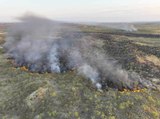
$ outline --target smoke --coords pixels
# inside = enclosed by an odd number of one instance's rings
[[[94,46],[93,37],[83,35],[83,33],[75,34],[74,31],[80,30],[71,24],[67,24],[59,22],[52,21],[48,19],[40,17],[34,16],[25,16],[21,18],[21,22],[13,24],[9,29],[6,39],[6,43],[4,45],[6,52],[10,57],[14,59],[15,65],[19,67],[24,66],[28,68],[32,72],[45,73],[43,72],[61,73],[66,72],[69,70],[76,70],[77,74],[91,80],[92,83],[99,89],[108,87],[112,87],[121,90],[124,88],[132,89],[136,87],[140,84],[141,80],[137,74],[133,73],[129,73],[121,68],[116,62],[115,60],[105,54],[100,50]]]
[[[49,61],[50,66],[51,64],[51,71],[53,72],[60,73],[60,63],[58,57],[58,45],[54,44],[51,49],[49,55],[48,59]]]
[[[103,27],[111,28],[115,29],[122,30],[129,32],[133,32],[138,30],[135,26],[134,24],[128,23],[106,23],[102,24],[97,24]]]

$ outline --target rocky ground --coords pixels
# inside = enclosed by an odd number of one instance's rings
[[[156,44],[160,43],[160,39],[153,39],[129,37],[124,36],[114,35],[106,36],[96,35],[97,42],[104,50],[108,54],[117,60],[119,64],[122,64],[122,67],[130,71],[134,71],[148,80],[153,84],[153,88],[145,88],[140,90],[134,91],[119,91],[111,88],[107,91],[100,92],[93,87],[90,81],[76,75],[74,71],[61,74],[51,74],[47,73],[43,74],[33,73],[28,72],[25,68],[14,68],[11,60],[7,60],[2,47],[0,47],[0,119],[160,119],[160,87],[160,47]]]

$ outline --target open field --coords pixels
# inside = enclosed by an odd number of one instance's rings
[[[135,27],[138,27],[136,28],[140,30],[137,32],[143,33],[147,33],[160,34],[160,23],[158,22],[156,23],[140,23],[142,24],[138,23],[140,24],[135,24]]]
[[[160,38],[146,37],[127,36],[124,34],[109,34],[112,32],[117,32],[117,30],[109,29],[105,29],[100,27],[90,26],[80,26],[81,30],[87,33],[84,34],[94,37],[95,41],[94,40],[95,44],[98,44],[98,48],[110,56],[117,60],[117,63],[121,65],[123,69],[130,71],[134,71],[138,73],[138,74],[151,82],[153,87],[145,88],[139,90],[131,91],[126,90],[122,91],[117,90],[112,88],[107,89],[102,92],[95,89],[90,81],[80,76],[77,76],[74,71],[70,71],[65,73],[59,74],[43,73],[45,74],[32,73],[28,71],[24,67],[18,68],[13,67],[12,60],[6,58],[5,56],[4,49],[0,47],[0,119],[159,119],[160,117],[160,56]],[[160,33],[157,28],[150,27],[147,25],[143,26],[137,26],[143,30],[135,32],[139,34],[144,33],[156,34]],[[4,35],[3,32],[0,36],[0,45],[4,44]],[[97,34],[96,32],[101,32]]]

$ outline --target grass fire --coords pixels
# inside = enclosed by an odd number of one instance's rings
[[[120,64],[117,64],[116,60],[108,55],[103,53],[103,51],[97,48],[94,42],[95,38],[86,35],[78,29],[70,27],[64,23],[55,22],[45,18],[33,16],[25,16],[21,18],[21,22],[16,23],[9,28],[8,33],[6,38],[6,42],[4,45],[5,51],[9,57],[14,60],[14,65],[21,68],[22,70],[27,71],[41,73],[49,72],[50,73],[61,73],[73,70],[74,68],[78,75],[80,75],[89,80],[99,89],[105,89],[109,87],[114,88],[120,90],[125,89],[132,90],[136,87],[143,88],[142,79],[137,73],[133,72],[128,72],[121,68]],[[76,30],[78,32],[75,34]]]
[[[3,25],[6,27],[0,35],[0,118],[27,119],[31,119],[46,118],[51,119],[72,118],[70,119],[78,118],[87,119],[91,117],[94,119],[100,118],[105,119],[122,119],[126,118],[133,119],[145,118],[148,119],[153,118],[157,119],[160,117],[159,112],[160,103],[159,102],[160,95],[159,94],[160,89],[159,85],[160,69],[159,65],[160,47],[159,35],[155,34],[155,30],[149,31],[154,33],[147,33],[151,28],[155,28],[154,24],[150,23],[150,28],[146,25],[134,23],[134,27],[138,30],[132,31],[121,30],[106,28],[106,26],[97,26],[76,24],[53,21],[42,17],[32,16],[22,16],[19,22]],[[145,28],[144,33],[140,32]]]
[[[0,78],[0,119],[160,119],[160,0],[87,0],[80,0],[78,1],[72,0],[0,0]]]

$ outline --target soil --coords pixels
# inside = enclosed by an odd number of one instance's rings
[[[76,75],[74,71],[59,74],[43,73],[45,74],[32,73],[27,71],[20,68],[14,68],[10,60],[6,59],[3,49],[4,48],[0,48],[0,119],[159,119],[160,117],[160,92],[159,88],[160,84],[160,67],[156,66],[151,62],[141,63],[137,61],[137,56],[153,55],[160,59],[160,48],[156,47],[136,45],[133,40],[131,42],[130,37],[115,35],[97,35],[97,34],[93,37],[103,41],[103,47],[102,47],[105,51],[105,53],[111,56],[118,61],[118,63],[122,65],[122,69],[123,68],[129,71],[134,71],[145,78],[153,83],[155,87],[151,89],[147,88],[137,91],[127,91],[129,90],[120,91],[110,88],[108,90],[102,92],[94,88],[89,80],[87,80],[82,77]]]

